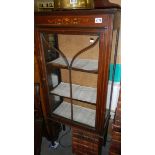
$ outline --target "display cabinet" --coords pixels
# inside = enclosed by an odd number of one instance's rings
[[[108,121],[110,117],[110,107],[106,110],[107,87],[108,88],[109,67],[111,56],[113,33],[115,29],[117,32],[115,46],[114,58],[116,61],[117,53],[117,42],[119,31],[119,21],[120,9],[101,9],[97,10],[93,10],[68,10],[62,11],[40,12],[35,12],[35,44],[37,51],[37,55],[40,71],[43,94],[42,103],[44,107],[44,116],[47,121],[51,120],[89,131],[95,134],[102,139],[104,139],[108,124]]]

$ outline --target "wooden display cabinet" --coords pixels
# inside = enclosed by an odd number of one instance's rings
[[[35,43],[39,65],[43,94],[42,102],[44,109],[43,111],[46,121],[50,121],[50,120],[70,125],[77,128],[90,132],[97,135],[101,142],[106,138],[107,128],[110,116],[110,107],[106,110],[106,103],[109,73],[109,67],[112,47],[113,31],[117,30],[117,36],[115,50],[115,61],[117,56],[117,46],[119,30],[119,21],[120,9],[101,9],[97,10],[70,10],[46,12],[35,12]]]

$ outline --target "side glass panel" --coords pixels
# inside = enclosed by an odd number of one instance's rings
[[[91,127],[95,127],[96,113],[96,104],[97,90],[98,68],[99,46],[99,35],[81,35],[59,34],[51,34],[41,33],[41,38],[43,47],[44,55],[46,66],[46,71],[48,79],[49,95],[50,104],[51,108],[51,114],[57,115],[57,116],[65,118]]]
[[[58,58],[59,58],[59,54],[56,50],[58,46],[57,39],[57,35],[55,34],[51,34],[41,33],[41,37],[43,52],[46,68],[47,77],[48,83],[48,87],[49,91],[50,91],[59,85],[61,81],[61,73],[59,68],[56,68],[50,65],[47,65],[52,61],[53,61]],[[51,109],[51,113],[60,105],[63,100],[63,97],[53,94],[52,96],[49,92],[49,101]]]
[[[106,111],[106,116],[105,116],[106,118],[108,114],[111,114],[112,119],[113,117],[116,109],[119,96],[120,87],[121,73],[121,67],[120,62],[121,64],[120,51],[120,44],[117,44],[118,40],[119,39],[117,34],[117,30],[116,30],[114,31],[113,32],[113,38],[112,45],[111,58],[109,68],[109,76],[108,89],[107,94]],[[116,53],[117,51],[117,55]]]

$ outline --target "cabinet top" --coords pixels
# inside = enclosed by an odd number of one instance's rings
[[[118,8],[112,8],[110,9],[100,9],[84,10],[59,10],[55,11],[57,10],[50,11],[46,11],[36,12],[33,14],[38,15],[40,16],[41,15],[45,16],[43,15],[62,15],[60,16],[65,15],[88,15],[103,14],[116,14],[114,13],[119,12],[122,10]]]
[[[120,9],[112,8],[114,9],[103,9],[85,10],[71,10],[59,11],[41,12],[35,12],[35,18],[34,16],[35,24],[36,26],[40,26],[61,27],[92,27],[101,28],[106,27],[112,25],[114,21],[118,19],[118,14],[120,14]],[[118,25],[119,25],[118,21],[117,24]],[[119,26],[114,26],[117,27]]]

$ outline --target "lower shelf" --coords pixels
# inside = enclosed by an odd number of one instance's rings
[[[85,124],[92,127],[95,127],[95,123],[96,111],[92,109],[90,109],[80,106],[77,105],[73,105],[73,120],[80,123]],[[61,103],[59,107],[55,109],[53,113],[60,116],[67,118],[67,119],[71,119],[71,104],[69,103],[64,101],[64,102]]]

